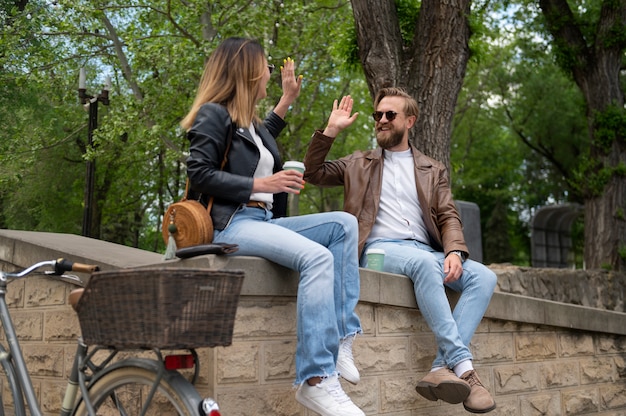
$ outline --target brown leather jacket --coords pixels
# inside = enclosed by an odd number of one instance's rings
[[[312,138],[304,160],[306,170],[304,178],[308,183],[325,187],[344,186],[344,210],[354,215],[359,222],[359,255],[362,251],[366,240],[371,232],[377,215],[381,190],[383,167],[382,149],[363,151],[357,151],[352,154],[334,161],[325,161],[334,139],[316,131]],[[424,222],[430,237],[430,244],[434,249],[447,253],[458,250],[470,255],[463,236],[461,219],[454,203],[448,181],[445,166],[441,163],[426,156],[411,146],[415,164],[416,189],[422,210],[425,215]]]

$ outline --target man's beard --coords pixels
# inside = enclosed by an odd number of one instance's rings
[[[384,149],[389,149],[394,147],[400,144],[404,136],[404,132],[400,131],[393,129],[395,130],[378,131],[376,135],[376,139],[379,146]]]

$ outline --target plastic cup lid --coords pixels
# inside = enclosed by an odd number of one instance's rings
[[[283,168],[297,168],[304,169],[305,167],[304,163],[299,161],[286,161],[283,166]]]
[[[366,252],[366,254],[385,254],[385,251],[382,249],[377,249],[373,248],[375,249],[368,249]]]

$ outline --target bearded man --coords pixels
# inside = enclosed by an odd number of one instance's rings
[[[338,160],[326,161],[326,157],[337,135],[355,121],[359,113],[352,113],[354,101],[349,95],[335,101],[325,129],[314,133],[305,158],[305,181],[323,187],[344,186],[344,210],[354,215],[359,223],[359,244],[360,266],[367,267],[367,249],[383,249],[385,254],[383,271],[407,276],[412,280],[418,308],[435,336],[437,351],[430,371],[417,383],[416,391],[430,401],[442,400],[454,404],[462,402],[467,412],[486,413],[496,408],[496,403],[477,375],[469,347],[472,338],[487,308],[496,285],[496,275],[481,263],[468,259],[469,253],[464,238],[460,216],[453,201],[445,165],[424,155],[409,142],[409,132],[418,118],[418,103],[400,88],[384,88],[376,95],[373,114],[378,148],[354,153]],[[452,311],[445,291],[446,287],[461,294],[457,303]]]

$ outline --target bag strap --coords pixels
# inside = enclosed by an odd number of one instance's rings
[[[226,164],[228,159],[228,155],[230,147],[232,140],[232,131],[233,127],[232,124],[229,130],[229,135],[226,148],[223,159],[220,166],[220,172],[224,168]],[[185,192],[183,200],[187,200],[190,184],[189,178],[187,178]],[[207,211],[210,213],[213,203],[214,198],[212,195],[207,204]]]

